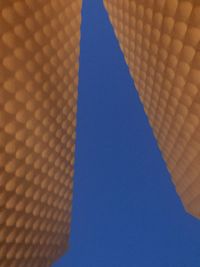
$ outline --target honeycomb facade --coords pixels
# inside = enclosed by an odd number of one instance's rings
[[[195,0],[103,0],[126,61],[148,118],[158,143],[164,159],[171,174],[173,182],[186,210],[200,219],[200,127],[199,123],[200,117],[200,8],[200,2]]]
[[[70,229],[70,217],[72,193],[76,115],[80,29],[82,0],[2,0],[0,4],[0,267],[49,267],[67,248]]]

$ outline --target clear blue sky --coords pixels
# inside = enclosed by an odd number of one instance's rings
[[[73,213],[70,246],[69,252],[56,263],[54,267],[200,267],[200,222],[185,212],[173,186],[153,136],[137,94],[135,90],[126,65],[101,0],[83,0],[83,12],[80,69],[76,158],[74,184]]]

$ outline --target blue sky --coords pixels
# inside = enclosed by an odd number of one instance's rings
[[[157,146],[130,76],[126,65],[101,0],[83,0],[82,36],[81,43],[80,73],[76,154],[74,185],[73,212],[70,246],[69,251],[53,267],[200,267],[200,222],[185,212],[172,184],[168,173]]]

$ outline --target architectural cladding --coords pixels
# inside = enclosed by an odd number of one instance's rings
[[[67,248],[70,226],[70,216],[72,193],[72,181],[73,173],[77,91],[81,11],[81,0],[6,0],[0,2],[0,267],[49,267]]]
[[[173,182],[186,210],[200,219],[200,126],[199,122],[200,118],[200,2],[195,0],[148,0],[104,0],[105,6],[128,65],[145,111],[147,115],[170,173],[171,173]]]

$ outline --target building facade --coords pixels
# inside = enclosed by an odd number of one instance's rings
[[[164,0],[158,1],[151,0],[147,1],[143,0],[104,0],[105,7],[107,10],[116,35],[134,81],[137,90],[164,159],[171,174],[173,182],[186,210],[200,219],[200,104],[200,5],[199,1],[191,0]]]
[[[17,0],[0,1],[0,92],[0,267],[49,267],[67,248],[70,229],[70,221],[74,166],[74,152],[78,77],[81,12],[82,0],[60,0],[56,1],[44,0],[25,1]]]

